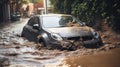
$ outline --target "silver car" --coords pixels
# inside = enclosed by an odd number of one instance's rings
[[[103,45],[101,38],[98,32],[97,32],[93,29],[90,27],[86,26],[84,22],[82,22],[78,19],[71,15],[61,14],[46,14],[44,15],[37,15],[30,18],[28,22],[24,27],[22,32],[22,36],[26,38],[30,41],[33,41],[41,43],[42,45],[48,47],[48,46],[52,46],[54,48],[58,47],[56,48],[71,49],[76,49],[82,47],[80,46],[91,47],[98,47],[102,45]]]

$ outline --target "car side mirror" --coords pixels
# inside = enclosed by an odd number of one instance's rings
[[[33,29],[35,29],[39,30],[39,25],[38,24],[34,24],[33,27]]]

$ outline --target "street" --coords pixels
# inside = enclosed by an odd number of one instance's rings
[[[120,67],[120,65],[118,61],[120,60],[119,58],[120,56],[120,44],[119,40],[111,43],[107,41],[109,37],[106,37],[108,36],[104,34],[105,36],[103,38],[105,45],[102,47],[93,49],[87,48],[83,48],[73,51],[63,50],[63,51],[55,49],[54,50],[42,49],[40,50],[36,49],[37,44],[33,42],[30,42],[26,39],[22,37],[21,36],[21,32],[24,25],[25,25],[29,18],[22,18],[21,21],[16,22],[12,23],[9,25],[1,29],[0,30],[0,58],[3,59],[7,59],[8,63],[5,63],[4,65],[8,67],[111,67],[115,66],[116,67]],[[102,61],[106,61],[105,64],[103,64],[99,66],[99,63],[100,65]],[[92,63],[90,63],[86,61],[91,60],[93,59],[98,61],[89,61]],[[2,66],[3,64],[2,64],[3,62],[2,61],[0,65]],[[111,60],[108,63],[108,59]],[[107,56],[109,58],[107,59],[106,58]],[[85,61],[84,58],[87,58]],[[99,58],[101,59],[99,62]],[[97,65],[97,66],[95,65],[96,63]],[[95,59],[94,57],[95,55]],[[67,57],[67,61],[66,59]],[[79,62],[78,60],[79,58]],[[114,54],[116,55],[113,55]],[[65,61],[67,62],[64,62]]]

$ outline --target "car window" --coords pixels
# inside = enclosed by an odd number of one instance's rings
[[[50,28],[59,27],[68,27],[77,26],[81,26],[81,22],[77,19],[72,16],[42,16],[42,26],[46,28]]]
[[[39,22],[39,21],[38,17],[35,17],[34,19],[34,23],[32,24],[38,24]]]
[[[34,22],[34,17],[31,17],[28,22],[28,25],[32,26]]]
[[[33,17],[29,19],[31,20],[28,21],[28,25],[33,26],[34,24],[38,24],[39,23],[39,19],[37,17]]]
[[[51,27],[59,27],[61,25],[59,23],[60,17],[56,16],[45,16],[41,18],[43,19],[42,20],[43,24],[42,22],[43,26],[44,27],[48,28]]]
[[[72,16],[61,16],[61,18],[59,22],[60,25],[65,25],[69,22],[72,22],[73,20]]]

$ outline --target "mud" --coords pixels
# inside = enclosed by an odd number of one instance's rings
[[[22,28],[26,23],[28,19],[24,19],[20,22],[12,23],[11,25],[4,28],[0,29],[0,58],[5,59],[3,58],[7,59],[8,62],[9,60],[8,64],[5,65],[8,67],[111,67],[119,67],[119,60],[120,54],[119,56],[120,42],[120,35],[115,33],[107,32],[101,33],[102,38],[105,45],[99,48],[86,48],[82,47],[79,49],[73,51],[65,50],[61,50],[55,49],[51,50],[44,48],[43,48],[39,50],[35,47],[39,45],[33,42],[29,42],[27,39],[20,37],[20,32]],[[0,67],[5,66],[4,63]],[[104,62],[104,63],[102,62],[103,60]],[[107,65],[110,64],[112,65]],[[2,61],[1,59],[0,61]],[[110,33],[112,34],[109,34]],[[117,36],[114,36],[115,35]],[[114,58],[115,57],[117,58]],[[117,66],[114,66],[115,65]]]
[[[119,56],[120,58],[120,48],[116,48],[118,49],[114,49],[106,52],[100,52],[96,54],[91,55],[87,55],[83,56],[84,55],[80,56],[81,55],[76,56],[72,56],[66,59],[64,63],[64,66],[66,63],[67,67],[120,67],[120,63],[119,60],[120,62]]]

